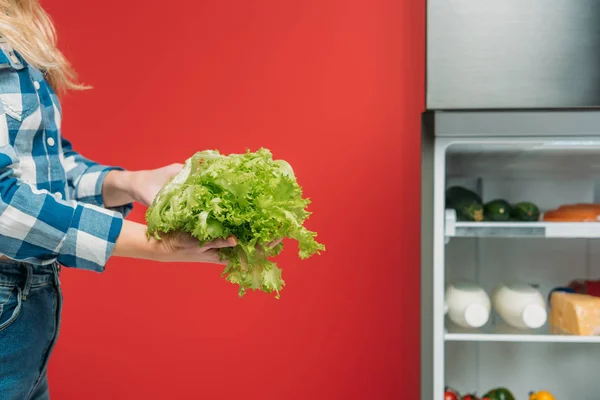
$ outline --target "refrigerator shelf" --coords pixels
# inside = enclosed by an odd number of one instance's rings
[[[563,222],[457,222],[454,210],[446,210],[446,219],[445,230],[447,238],[458,237],[475,237],[524,238],[600,238],[600,222],[563,223]]]
[[[445,341],[450,342],[507,342],[530,343],[600,343],[600,336],[589,336],[561,335],[551,334],[547,327],[531,331],[520,331],[504,325],[499,326],[487,327],[477,330],[468,330],[453,326],[449,327],[444,336]]]

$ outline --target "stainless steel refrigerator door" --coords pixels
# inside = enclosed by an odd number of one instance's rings
[[[427,0],[427,109],[583,108],[600,106],[600,0]]]

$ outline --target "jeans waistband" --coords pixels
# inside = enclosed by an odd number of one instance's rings
[[[41,286],[51,283],[59,285],[59,278],[60,268],[57,263],[46,265],[35,265],[5,260],[0,260],[0,286],[22,286],[26,291],[30,288]]]

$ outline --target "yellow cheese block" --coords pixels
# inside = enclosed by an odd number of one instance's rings
[[[600,335],[600,297],[595,297],[582,294],[576,294],[560,292],[554,292],[551,297],[551,306],[549,322],[553,333],[558,334],[569,334],[587,336]]]

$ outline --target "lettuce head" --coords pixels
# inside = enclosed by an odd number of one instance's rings
[[[271,152],[265,148],[256,151],[225,156],[214,150],[198,152],[187,160],[182,171],[162,188],[147,211],[146,216],[149,236],[153,235],[160,240],[160,235],[171,232],[186,232],[198,239],[200,246],[214,239],[236,236],[238,243],[235,247],[220,249],[221,259],[228,261],[222,275],[231,283],[239,286],[239,295],[243,296],[248,289],[257,290],[276,294],[277,298],[284,285],[281,269],[271,259],[283,250],[283,242],[272,248],[267,245],[277,239],[288,238],[298,241],[299,257],[304,259],[325,250],[325,246],[315,241],[317,234],[306,229],[304,225],[310,214],[306,209],[311,200],[302,197],[302,189],[298,184],[292,168],[285,160],[273,160]]]

